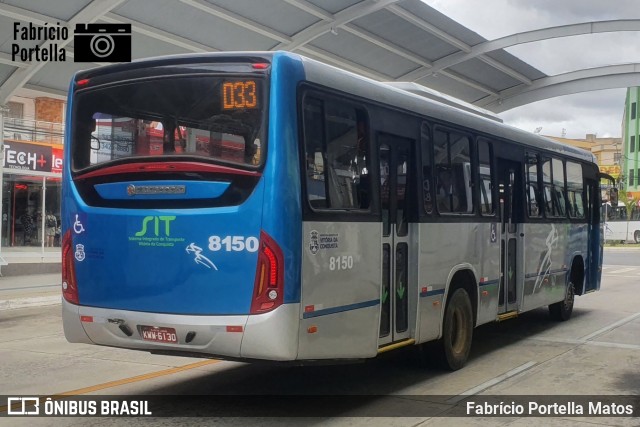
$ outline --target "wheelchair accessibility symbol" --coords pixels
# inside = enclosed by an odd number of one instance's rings
[[[497,235],[496,224],[491,223],[491,242],[494,243],[497,241]]]
[[[73,227],[75,234],[80,234],[85,231],[85,230],[82,223],[80,222],[78,213],[75,216],[75,221],[73,225]]]

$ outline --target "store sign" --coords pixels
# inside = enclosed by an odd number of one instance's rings
[[[602,165],[599,167],[600,171],[600,172],[608,174],[614,177],[616,177],[620,175],[620,166],[618,165]]]
[[[63,161],[63,149],[61,148],[53,148],[52,146],[52,157],[51,172],[56,173],[62,173]]]
[[[14,169],[30,171],[62,173],[62,148],[54,148],[50,146],[11,141],[5,141],[4,146],[4,152],[3,167],[7,169]]]

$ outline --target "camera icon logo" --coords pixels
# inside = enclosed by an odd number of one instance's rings
[[[74,35],[74,62],[131,62],[131,24],[76,24]]]

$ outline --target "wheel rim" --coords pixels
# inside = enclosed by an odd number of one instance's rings
[[[574,288],[573,283],[570,282],[568,288],[567,293],[565,297],[564,306],[565,310],[568,310],[572,308],[574,301]]]
[[[461,309],[456,309],[453,314],[452,318],[451,339],[451,347],[454,353],[462,353],[465,347],[466,335],[466,330],[463,325],[465,317]]]

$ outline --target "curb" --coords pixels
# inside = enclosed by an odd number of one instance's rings
[[[606,250],[610,250],[617,251],[615,250],[628,251],[635,251],[640,250],[640,246],[631,246],[633,245],[626,246],[623,245],[619,246],[605,246],[604,249]]]
[[[49,262],[29,263],[25,263],[9,261],[9,264],[1,267],[0,271],[0,275],[4,277],[13,277],[29,275],[50,274],[61,274],[62,268],[61,269],[62,264],[59,262]]]
[[[56,305],[61,304],[61,295],[52,295],[54,296],[34,297],[30,297],[20,298],[5,300],[0,300],[0,311],[14,309],[34,307],[43,306]]]

